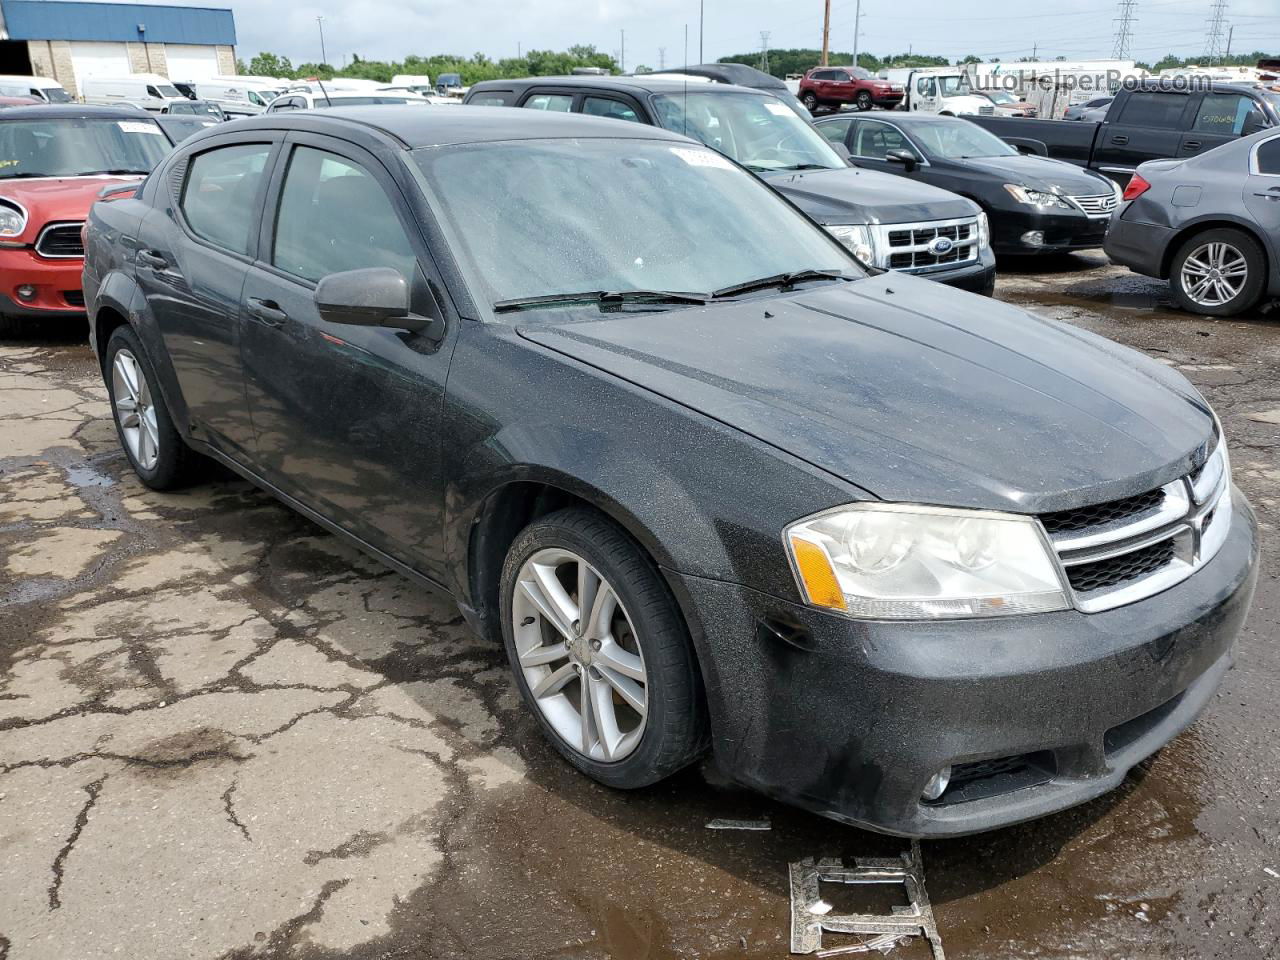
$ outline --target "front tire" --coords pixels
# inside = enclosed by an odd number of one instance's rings
[[[801,102],[810,113],[816,115],[818,108],[818,100],[813,92],[806,92],[801,98]]]
[[[656,567],[627,533],[594,510],[571,507],[551,514],[530,525],[516,538],[506,558],[501,581],[501,615],[506,651],[521,694],[553,746],[577,769],[612,788],[633,789],[653,784],[694,761],[705,747],[707,723],[699,675],[687,627]]]
[[[855,99],[856,106],[859,111],[867,111],[871,110],[873,105],[871,94],[867,91],[863,90],[858,92]]]
[[[135,332],[126,325],[115,328],[109,339],[105,355],[104,374],[118,436],[122,447],[135,472],[145,485],[155,490],[167,490],[185,485],[193,479],[203,459],[187,446],[174,425],[158,387],[155,373]]]
[[[1262,297],[1266,281],[1266,258],[1259,244],[1245,232],[1229,228],[1219,228],[1205,231],[1190,238],[1176,252],[1171,263],[1169,281],[1174,298],[1182,308],[1195,313],[1223,317],[1237,315],[1255,306]]]

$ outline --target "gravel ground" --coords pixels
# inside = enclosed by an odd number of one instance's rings
[[[0,347],[0,960],[131,958],[779,958],[787,956],[787,862],[807,856],[894,855],[904,843],[842,827],[729,787],[710,768],[692,769],[653,789],[624,795],[595,786],[560,763],[519,706],[501,651],[471,635],[451,604],[429,596],[242,482],[226,477],[175,495],[150,492],[135,481],[118,449],[99,376],[79,330]],[[1273,708],[1280,671],[1274,530],[1280,493],[1280,313],[1219,322],[1173,311],[1162,284],[1129,275],[1090,254],[1014,266],[1002,274],[998,296],[1138,347],[1187,374],[1217,407],[1231,436],[1236,480],[1254,502],[1264,529],[1263,571],[1236,665],[1207,715],[1106,798],[1042,821],[974,838],[922,844],[927,884],[950,958],[1280,957],[1280,714]],[[770,833],[706,831],[707,819],[771,817]],[[918,941],[892,955],[926,957]]]

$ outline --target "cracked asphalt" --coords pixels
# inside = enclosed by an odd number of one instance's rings
[[[95,958],[759,958],[787,956],[787,862],[807,856],[895,855],[905,844],[846,828],[731,788],[707,765],[642,792],[620,794],[590,783],[558,760],[519,705],[501,650],[470,633],[455,610],[228,475],[177,494],[154,494],[136,482],[118,448],[99,374],[79,329],[0,345],[0,960],[91,960]],[[1162,284],[1124,273],[1092,253],[1008,269],[998,295],[1138,347],[1184,372],[1216,405],[1232,443],[1234,473],[1263,522],[1263,571],[1237,663],[1207,715],[1104,799],[1041,821],[973,838],[922,844],[927,884],[950,958],[1280,957],[1280,734],[1275,525],[1280,504],[1280,312],[1221,322],[1174,311]],[[706,831],[707,819],[770,817],[770,833]],[[839,908],[886,909],[888,902],[853,901]],[[927,956],[919,941],[892,955]]]

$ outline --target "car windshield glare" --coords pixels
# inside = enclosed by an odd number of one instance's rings
[[[660,125],[671,131],[697,139],[748,168],[758,172],[799,169],[842,169],[848,166],[812,126],[783,101],[771,95],[762,94],[691,91],[654,97],[654,106]]]
[[[0,178],[73,176],[112,171],[148,173],[169,151],[169,142],[158,125],[147,116],[140,114],[137,120],[85,118],[0,121]]]
[[[866,275],[847,252],[762,183],[707,148],[673,141],[602,139],[503,142],[418,149],[413,154],[455,249],[462,251],[475,283],[484,287],[489,304],[587,291],[661,291],[704,294],[759,278],[820,270],[856,277]]]
[[[911,135],[922,146],[926,153],[940,159],[958,159],[978,157],[995,157],[1012,155],[1018,152],[995,135],[969,121],[958,120],[921,123],[911,128]]]

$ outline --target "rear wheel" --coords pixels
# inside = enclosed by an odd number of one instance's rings
[[[695,760],[705,744],[706,717],[695,659],[684,620],[653,564],[627,534],[600,514],[583,507],[556,511],[528,527],[516,539],[505,562],[501,587],[502,621],[506,650],[521,693],[552,745],[576,768],[608,786],[630,789],[652,784]]]
[[[154,371],[135,332],[129,326],[120,326],[113,331],[108,341],[104,369],[106,383],[119,439],[132,467],[144,484],[159,491],[184,485],[194,478],[204,460],[188,447],[174,425],[158,387]]]
[[[872,109],[872,97],[868,91],[862,90],[857,93],[855,100],[857,109],[861,111],[868,111]]]
[[[1171,264],[1169,280],[1174,298],[1183,308],[1196,313],[1214,316],[1232,316],[1247,310],[1256,305],[1262,296],[1266,278],[1266,260],[1262,249],[1254,239],[1241,231],[1228,228],[1207,230],[1187,240],[1175,254]]]

